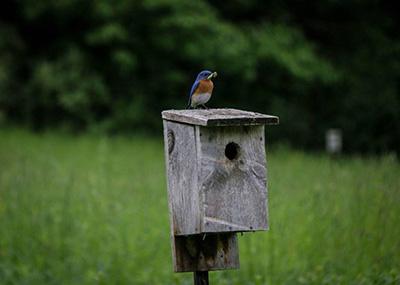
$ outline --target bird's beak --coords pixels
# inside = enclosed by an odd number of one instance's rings
[[[206,78],[209,80],[213,78],[217,77],[217,72],[213,72]]]

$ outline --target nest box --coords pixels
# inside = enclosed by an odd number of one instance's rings
[[[266,160],[265,146],[266,142],[264,129],[265,125],[278,123],[278,117],[232,109],[209,109],[207,110],[170,110],[162,112],[163,121],[167,171],[169,206],[172,236],[177,238],[197,235],[267,230],[268,224]],[[227,238],[228,247],[237,240]],[[208,266],[207,270],[213,269]]]

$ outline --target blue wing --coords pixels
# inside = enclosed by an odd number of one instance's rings
[[[193,83],[189,96],[188,109],[191,105],[191,99],[193,94],[197,88],[199,84],[199,81],[197,80]]]

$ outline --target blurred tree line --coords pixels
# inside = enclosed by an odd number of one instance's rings
[[[280,115],[282,125],[271,129],[268,137],[306,148],[323,147],[325,129],[335,127],[343,129],[345,150],[379,152],[393,150],[400,152],[400,54],[399,19],[396,8],[377,0],[332,0],[310,1],[278,0],[187,1],[179,0],[123,0],[117,1],[95,0],[20,0],[3,2],[0,16],[0,119],[38,129],[50,127],[66,127],[75,130],[92,129],[107,132],[133,132],[139,130],[157,130],[161,127],[160,110],[185,107],[190,86],[197,72],[205,68],[218,71],[220,76],[215,80],[216,90],[209,107],[233,107]]]

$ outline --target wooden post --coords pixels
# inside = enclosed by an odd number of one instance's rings
[[[342,131],[339,129],[328,129],[326,132],[325,138],[326,142],[326,151],[331,155],[337,155],[341,153],[342,149]]]
[[[278,124],[278,117],[232,109],[210,109],[206,110],[171,110],[162,112],[164,127],[164,139],[168,186],[168,195],[174,272],[194,272],[194,284],[208,284],[208,271],[239,268],[239,253],[236,232],[268,230],[267,183],[264,125]]]
[[[208,271],[195,271],[194,274],[194,285],[209,285],[209,280]]]

